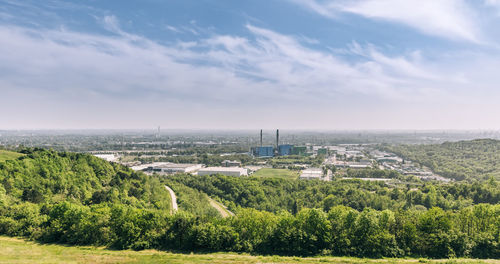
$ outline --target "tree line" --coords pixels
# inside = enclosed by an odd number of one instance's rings
[[[389,210],[378,211],[370,208],[359,211],[343,206],[333,206],[328,213],[318,209],[303,209],[295,215],[283,211],[276,214],[252,209],[240,209],[236,216],[222,219],[217,217],[204,218],[185,212],[181,212],[171,215],[164,210],[152,209],[141,209],[122,204],[103,204],[86,206],[66,201],[50,205],[45,204],[21,203],[8,208],[2,207],[0,219],[0,234],[12,236],[24,236],[44,242],[53,242],[80,245],[92,245],[107,246],[117,249],[149,249],[195,251],[225,251],[306,256],[319,254],[341,256],[376,257],[401,257],[405,256],[438,258],[461,257],[488,258],[500,258],[499,232],[500,228],[500,205],[479,204],[456,211],[446,211],[440,208],[432,208],[426,211],[410,210],[393,211]]]
[[[202,176],[178,174],[165,177],[170,182],[177,182],[189,187],[200,191],[218,199],[228,206],[230,210],[237,210],[241,207],[257,209],[276,213],[283,210],[293,212],[295,208],[316,208],[328,211],[332,206],[343,205],[361,211],[367,208],[382,210],[388,209],[395,210],[417,208],[425,210],[434,207],[439,207],[445,210],[457,210],[475,204],[481,203],[498,204],[500,200],[500,190],[498,182],[494,180],[484,182],[468,183],[463,182],[447,184],[442,184],[418,181],[397,186],[389,186],[382,182],[375,182],[363,181],[355,179],[347,180],[336,179],[330,182],[310,180],[311,181],[273,178],[243,177],[233,177],[220,175]],[[379,177],[378,170],[369,170],[365,172],[373,172]]]
[[[500,210],[497,181],[492,180],[482,183],[441,185],[427,184],[418,189],[389,187],[381,183],[354,180],[330,182],[228,177],[220,175],[212,176],[197,176],[179,175],[160,178],[135,172],[117,164],[107,162],[89,155],[38,149],[22,149],[24,156],[0,163],[0,235],[22,236],[39,241],[83,245],[106,246],[117,249],[149,249],[195,251],[226,251],[307,256],[320,254],[327,255],[371,257],[419,256],[436,258],[451,257],[500,258]],[[228,205],[237,216],[221,218],[211,210],[203,210],[196,207],[207,207],[206,194]],[[163,185],[170,184],[179,194],[181,210],[175,214],[170,214],[170,199]]]
[[[434,172],[444,177],[451,178],[458,180],[466,180],[470,181],[477,180],[486,180],[492,177],[499,181],[500,177],[500,141],[492,139],[478,139],[469,141],[447,142],[442,144],[416,145],[382,145],[381,149],[393,152],[405,158],[419,163],[429,168]]]

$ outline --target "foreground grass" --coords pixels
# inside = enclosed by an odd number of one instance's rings
[[[3,162],[7,160],[13,160],[18,158],[19,157],[25,155],[23,154],[11,151],[4,150],[0,150],[0,162]]]
[[[271,178],[276,178],[293,179],[297,179],[299,176],[299,172],[286,169],[263,168],[259,170],[252,174],[252,176],[256,177]]]
[[[443,260],[409,259],[365,259],[342,257],[313,257],[307,258],[291,257],[269,256],[252,256],[247,254],[225,253],[201,254],[183,254],[164,252],[154,250],[134,251],[126,250],[120,251],[116,251],[93,247],[69,246],[49,244],[41,244],[16,238],[0,237],[0,263],[500,263],[500,260],[469,260],[465,259]]]

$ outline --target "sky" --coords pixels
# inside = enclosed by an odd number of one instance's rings
[[[70,1],[48,0],[0,0],[0,129],[142,129],[160,126],[164,129],[245,129],[276,128],[309,130],[382,129],[500,129],[500,9],[500,0],[167,0],[78,0]]]

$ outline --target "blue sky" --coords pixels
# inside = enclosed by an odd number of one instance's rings
[[[314,129],[500,129],[500,89],[500,44],[500,0],[294,0],[225,0],[57,1],[28,1],[0,0],[0,125],[0,129],[150,128],[160,125],[165,128],[242,129],[267,128]]]

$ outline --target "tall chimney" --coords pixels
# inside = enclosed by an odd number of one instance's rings
[[[260,147],[262,147],[263,143],[263,138],[262,140],[263,135],[262,128],[260,131]]]
[[[279,147],[279,129],[277,129],[276,134],[276,149],[280,148]]]

